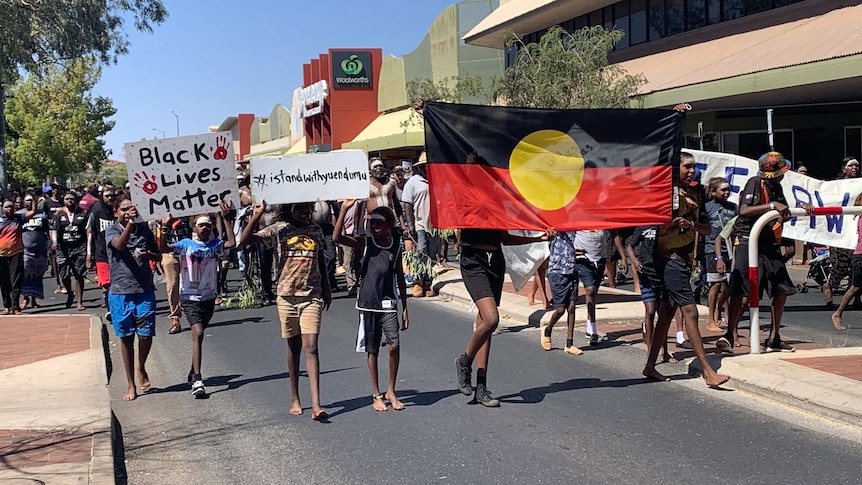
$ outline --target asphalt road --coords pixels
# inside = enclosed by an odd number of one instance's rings
[[[116,339],[111,340],[112,365],[111,397],[122,447],[116,454],[120,483],[145,484],[182,483],[376,483],[511,483],[521,479],[536,483],[624,483],[672,482],[712,483],[861,483],[862,432],[740,392],[707,390],[700,379],[685,377],[682,365],[664,366],[664,372],[675,377],[672,383],[651,383],[641,379],[642,350],[611,342],[577,357],[539,349],[537,329],[528,328],[494,337],[489,387],[503,402],[501,409],[486,409],[455,391],[453,359],[462,352],[471,327],[471,316],[455,304],[431,300],[411,301],[412,327],[404,334],[398,390],[408,409],[383,413],[373,412],[364,355],[353,351],[358,318],[350,300],[338,299],[324,318],[320,344],[323,404],[332,417],[327,425],[311,421],[306,378],[299,381],[306,415],[288,416],[289,389],[284,348],[274,307],[218,312],[206,334],[203,372],[210,396],[205,400],[194,400],[185,381],[190,361],[190,331],[168,336],[166,319],[161,319],[148,367],[154,389],[132,402],[120,401],[125,385]],[[385,376],[385,359],[381,359],[381,376]],[[561,334],[554,334],[559,348]]]

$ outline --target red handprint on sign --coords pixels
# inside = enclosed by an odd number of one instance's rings
[[[136,186],[142,189],[147,195],[151,195],[158,190],[158,186],[156,182],[156,175],[149,176],[145,171],[140,173],[135,173],[133,177]]]
[[[216,140],[217,147],[213,155],[214,159],[219,160],[225,160],[227,157],[227,148],[230,144],[224,136],[218,136]]]

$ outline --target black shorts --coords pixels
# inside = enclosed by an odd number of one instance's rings
[[[851,284],[858,288],[862,288],[862,254],[853,254],[851,261]]]
[[[62,279],[75,278],[84,278],[86,275],[86,245],[81,245],[83,246],[70,248],[59,248],[56,255],[59,272]]]
[[[690,281],[691,275],[691,265],[687,262],[681,259],[671,258],[656,258],[655,263],[656,270],[662,281],[662,285],[661,290],[658,294],[658,300],[668,302],[674,306],[683,307],[696,304]]]
[[[194,324],[202,324],[205,329],[208,326],[213,316],[215,307],[215,299],[201,301],[181,300],[181,306],[184,314],[185,314],[187,322],[190,326]]]
[[[567,307],[569,302],[578,300],[578,274],[553,273],[547,274],[552,294],[552,303],[555,308],[563,308]]]
[[[793,295],[797,292],[788,272],[778,245],[760,249],[759,258],[759,294],[762,298],[765,289],[769,297]],[[729,291],[731,296],[748,296],[750,291],[748,276],[749,272],[748,244],[740,244],[735,247],[734,252],[733,268],[731,273]]]
[[[382,312],[366,311],[360,310],[360,320],[363,327],[361,330],[364,337],[365,352],[372,354],[377,354],[382,343],[392,346],[398,346],[400,343],[400,327],[397,312]]]
[[[470,248],[462,248],[460,266],[463,283],[474,302],[487,297],[493,297],[498,307],[501,299],[505,273],[505,260],[501,250],[489,251]]]

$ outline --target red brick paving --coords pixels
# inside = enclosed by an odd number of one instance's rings
[[[834,356],[805,358],[787,359],[782,360],[813,369],[845,377],[859,381],[862,381],[862,356],[857,355],[853,356]]]
[[[0,433],[0,468],[13,469],[68,463],[90,462],[91,458],[93,442],[93,433],[79,432],[71,432],[59,430],[18,430],[2,429]]]
[[[52,315],[48,316],[0,316],[0,370],[85,350],[90,349],[90,315]]]

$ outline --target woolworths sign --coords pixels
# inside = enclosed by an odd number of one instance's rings
[[[333,88],[372,88],[372,56],[370,51],[336,51],[331,53],[333,84]]]

